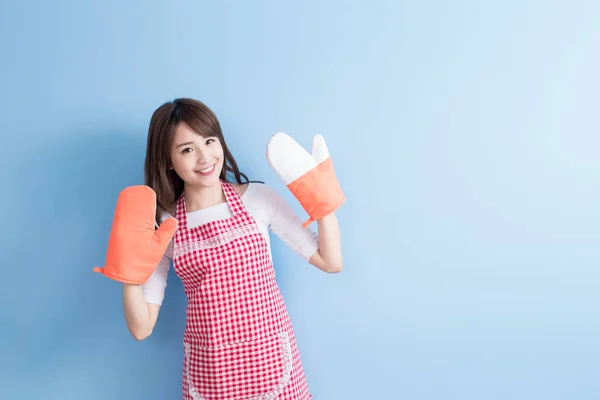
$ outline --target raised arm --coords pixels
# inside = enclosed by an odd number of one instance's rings
[[[343,267],[343,262],[340,231],[337,217],[334,212],[317,221],[318,231],[318,243],[319,247],[316,253],[310,258],[309,262],[313,265],[322,270],[329,273],[338,273],[342,271]]]
[[[161,272],[157,272],[157,266],[164,265],[165,253],[177,228],[177,221],[173,218],[167,218],[156,230],[154,222],[154,212],[156,204],[156,194],[149,186],[139,185],[126,188],[120,193],[115,210],[106,257],[106,263],[104,267],[94,267],[94,271],[102,274],[111,279],[123,283],[123,303],[126,322],[129,330],[133,337],[139,340],[146,338],[151,332],[157,319],[159,308],[157,304],[151,304],[145,300],[143,285],[147,284],[153,276],[158,276]]]
[[[343,264],[342,257],[340,229],[335,211],[346,201],[335,173],[331,157],[323,136],[315,135],[312,141],[312,150],[310,154],[288,135],[283,133],[276,133],[269,141],[267,148],[267,159],[270,165],[278,174],[286,186],[300,203],[310,218],[302,225],[304,229],[316,220],[318,228],[318,249],[310,258],[310,263],[327,272],[333,273],[340,272]]]
[[[160,305],[146,302],[143,291],[142,285],[136,284],[123,284],[123,305],[125,320],[129,331],[135,340],[145,340],[152,332],[156,323],[160,309]]]
[[[253,195],[258,197],[263,209],[268,215],[270,228],[281,240],[304,259],[323,271],[331,273],[340,272],[342,265],[340,234],[337,219],[333,213],[318,221],[318,234],[308,227],[302,227],[302,221],[285,199],[269,185],[258,185],[254,187]]]

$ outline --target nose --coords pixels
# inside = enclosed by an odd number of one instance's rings
[[[208,154],[205,149],[201,148],[199,148],[196,153],[197,155],[197,163],[198,165],[202,165],[207,164],[210,158]]]

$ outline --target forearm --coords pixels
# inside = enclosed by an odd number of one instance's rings
[[[123,284],[123,306],[126,323],[131,334],[137,340],[142,340],[150,335],[154,327],[156,320],[159,306],[147,303],[144,297],[141,285]]]
[[[322,269],[327,272],[334,273],[341,272],[343,265],[343,259],[342,255],[340,230],[337,218],[334,212],[317,221],[318,229],[318,240],[319,248],[318,255]]]

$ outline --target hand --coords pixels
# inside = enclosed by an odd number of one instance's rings
[[[155,230],[156,194],[149,186],[139,185],[125,188],[119,195],[114,215],[106,256],[106,263],[104,268],[94,267],[93,271],[101,273],[114,280],[130,284],[140,284],[145,283],[154,271],[165,251],[177,228],[178,224],[176,218],[169,218],[162,223],[159,228]]]
[[[288,135],[284,133],[275,133],[267,144],[267,159],[270,165],[277,173],[310,217],[303,225],[303,228],[333,212],[345,202],[345,197],[337,180],[330,155],[323,136],[319,134],[315,135],[312,140],[312,153],[310,154]]]

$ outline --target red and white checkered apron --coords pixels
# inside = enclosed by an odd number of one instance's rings
[[[185,200],[183,194],[178,200],[176,217],[180,224],[175,236],[174,269],[182,281],[188,302],[186,328],[184,333],[183,400],[227,400],[232,399],[255,400],[307,400],[311,398],[296,343],[293,329],[283,299],[276,282],[267,244],[256,223],[231,185],[221,182],[232,216],[223,220],[213,221],[191,229],[187,227]]]

